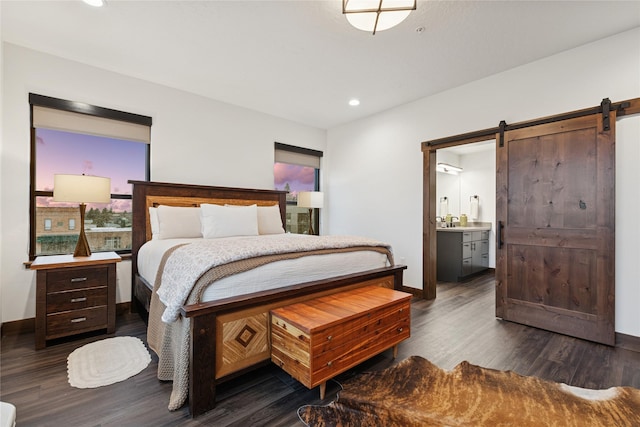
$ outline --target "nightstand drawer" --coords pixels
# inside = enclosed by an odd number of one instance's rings
[[[85,309],[69,311],[51,315],[47,315],[46,334],[48,338],[55,338],[58,336],[65,336],[74,333],[98,329],[107,327],[107,306],[100,306]]]
[[[108,299],[107,286],[102,287],[77,290],[73,291],[52,293],[47,294],[46,303],[47,314],[98,306],[106,306]]]
[[[102,267],[80,268],[74,268],[51,271],[47,274],[47,293],[103,286],[105,285],[107,278],[107,267]]]

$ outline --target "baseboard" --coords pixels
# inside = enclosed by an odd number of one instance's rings
[[[615,347],[616,347],[636,352],[640,353],[640,337],[633,336],[615,332]]]
[[[35,333],[35,318],[28,318],[19,320],[1,323],[0,332],[1,336],[12,335],[18,335],[24,333]],[[130,312],[131,306],[131,302],[116,303],[116,318]]]
[[[422,289],[414,288],[412,287],[402,286],[400,290],[403,292],[409,293],[418,298],[422,298]]]
[[[116,317],[119,316],[123,315],[127,313],[131,312],[131,302],[123,302],[121,303],[117,303],[116,306]]]
[[[15,321],[5,322],[1,324],[0,331],[1,336],[12,335],[17,335],[25,333],[34,333],[35,329],[35,318],[28,318]]]

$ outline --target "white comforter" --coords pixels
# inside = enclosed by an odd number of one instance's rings
[[[185,302],[195,281],[210,268],[231,262],[257,256],[335,248],[346,248],[356,246],[376,246],[391,249],[388,245],[372,239],[348,236],[310,236],[290,234],[279,235],[240,237],[217,239],[183,239],[170,243],[166,241],[151,241],[144,245],[138,254],[139,270],[149,283],[153,283],[161,254],[177,244],[191,243],[176,249],[166,262],[158,295],[167,308],[163,314],[163,322],[173,322],[178,316],[179,310]],[[222,279],[209,286],[201,300],[206,301],[285,286],[298,283],[388,266],[389,262],[386,255],[375,251],[357,251],[350,253],[315,255],[289,260],[279,261]]]

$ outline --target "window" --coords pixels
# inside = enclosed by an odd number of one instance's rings
[[[283,144],[275,142],[274,182],[276,190],[283,190],[287,191],[286,223],[285,228],[287,232],[302,234],[307,233],[309,229],[309,208],[297,208],[297,196],[299,191],[319,191],[320,160],[324,154],[320,151]],[[316,208],[313,214],[314,230],[319,230],[319,216]]]
[[[121,236],[108,236],[104,238],[104,247],[108,249],[114,250],[120,247],[122,243],[121,242]]]
[[[92,252],[116,250],[119,254],[131,251],[132,193],[128,180],[149,180],[150,134],[151,118],[70,101],[30,94],[29,99],[32,111],[31,172],[31,233],[30,256],[73,253],[79,234],[80,213],[77,203],[53,202],[53,180],[55,174],[82,174],[109,177],[111,181],[111,202],[102,204],[87,204],[85,218],[85,232]],[[42,229],[33,224],[44,224]]]

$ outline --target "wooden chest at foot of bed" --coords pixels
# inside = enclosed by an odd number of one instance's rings
[[[392,347],[396,357],[398,344],[410,336],[410,306],[411,294],[376,286],[370,286],[334,294],[272,310],[271,311],[271,360],[310,389],[320,384],[320,397],[324,398],[326,381],[377,354]]]

